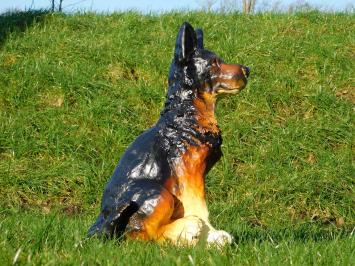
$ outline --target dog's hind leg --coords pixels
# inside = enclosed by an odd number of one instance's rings
[[[176,244],[183,244],[194,245],[199,241],[203,232],[205,232],[205,238],[207,237],[208,227],[202,219],[195,215],[190,215],[183,217],[183,213],[180,201],[175,197],[166,189],[158,183],[150,180],[138,180],[130,184],[131,185],[119,200],[113,199],[107,196],[103,206],[103,210],[96,222],[89,231],[89,235],[97,235],[107,237],[124,234],[126,237],[131,238],[145,240],[155,240],[161,242],[167,241]]]
[[[176,212],[180,211],[173,208],[177,206],[175,201],[177,200],[173,195],[161,186],[159,195],[157,196],[147,198],[136,213],[131,217],[127,226],[126,235],[131,238],[146,240],[155,240],[159,242],[170,242],[174,244],[195,245],[200,239],[201,235],[206,228],[206,234],[208,229],[202,219],[192,215],[177,219],[174,217]]]
[[[154,214],[153,219],[156,215],[157,211],[162,212],[156,207],[163,206],[165,211],[158,217],[154,220],[158,220],[157,227],[161,223],[167,223],[166,219],[169,219],[174,208],[174,200],[172,195],[168,192],[159,184],[153,181],[140,179],[133,181],[124,187],[113,183],[106,187],[102,202],[101,212],[95,223],[90,228],[88,233],[89,237],[94,235],[105,238],[118,237],[126,235],[139,233],[141,239],[149,239],[154,226],[149,224],[145,225],[143,222]]]
[[[130,238],[146,240],[157,240],[159,237],[159,229],[160,227],[169,223],[174,210],[174,199],[173,195],[164,188],[159,185],[159,194],[147,196],[140,206],[139,210],[131,217],[127,226],[126,231],[126,236]]]

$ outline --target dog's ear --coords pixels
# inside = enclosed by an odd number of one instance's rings
[[[195,32],[196,32],[197,40],[197,48],[200,49],[204,49],[203,38],[203,33],[202,29],[196,29]]]
[[[184,22],[180,28],[180,29],[177,36],[175,50],[174,55],[175,59],[179,62],[183,62],[189,59],[189,56],[196,50],[197,44],[196,34],[193,28],[188,22]]]

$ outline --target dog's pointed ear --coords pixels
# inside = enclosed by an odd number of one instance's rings
[[[200,29],[197,29],[195,30],[197,38],[197,48],[200,49],[204,49],[203,37],[203,33],[202,29],[198,28]]]
[[[197,43],[196,34],[193,28],[188,22],[184,22],[180,28],[180,29],[177,36],[175,49],[174,56],[177,61],[180,62],[186,61],[192,53],[196,50],[197,46]]]

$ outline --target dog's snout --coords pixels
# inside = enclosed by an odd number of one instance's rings
[[[243,71],[246,77],[249,77],[250,72],[250,68],[245,66],[243,66]]]

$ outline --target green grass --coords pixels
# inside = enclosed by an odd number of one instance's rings
[[[17,253],[17,263],[59,265],[81,264],[128,265],[142,264],[153,265],[291,265],[350,265],[354,258],[355,243],[353,234],[355,225],[353,147],[355,22],[354,14],[329,14],[314,12],[279,15],[270,13],[247,16],[239,14],[177,13],[149,16],[127,13],[109,15],[79,14],[69,16],[39,12],[0,16],[0,265],[12,264]],[[130,241],[123,242],[88,240],[85,233],[99,211],[103,188],[125,148],[145,129],[153,125],[158,118],[166,93],[168,68],[171,61],[176,33],[181,23],[186,20],[205,30],[205,45],[230,63],[240,63],[252,67],[250,83],[241,95],[219,100],[217,114],[224,140],[223,148],[224,156],[207,177],[207,198],[213,225],[233,233],[236,244],[221,251],[201,247],[182,248]]]

